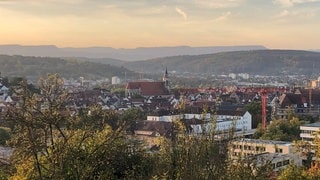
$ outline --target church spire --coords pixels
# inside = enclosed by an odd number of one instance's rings
[[[165,84],[166,87],[169,88],[169,78],[167,68],[167,66],[163,75],[162,79]]]

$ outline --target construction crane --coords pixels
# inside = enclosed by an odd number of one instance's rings
[[[262,128],[265,129],[266,129],[266,111],[267,95],[267,91],[264,89],[262,89],[260,93],[261,93],[261,109],[262,113],[261,111],[262,119]]]
[[[309,101],[309,106],[308,104],[309,108],[309,113],[313,112],[312,111],[312,91],[313,87],[312,82],[311,80],[307,82],[307,85],[305,89],[309,90],[308,91]]]

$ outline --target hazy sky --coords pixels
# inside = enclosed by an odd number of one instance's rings
[[[105,46],[119,48],[126,48],[185,45],[194,46],[256,45],[264,45],[269,48],[300,49],[320,49],[320,0],[0,0],[0,44],[45,45],[52,44],[61,47],[74,47]]]

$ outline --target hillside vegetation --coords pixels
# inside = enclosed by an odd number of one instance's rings
[[[267,75],[302,74],[307,75],[320,73],[320,53],[316,52],[288,50],[255,50],[251,51],[241,51],[199,55],[189,56],[176,56],[161,58],[132,62],[128,62],[107,58],[96,59],[86,58],[70,58],[66,59],[46,57],[20,56],[16,56],[0,55],[0,72],[6,76],[21,76],[36,79],[49,73],[59,73],[62,77],[71,78],[77,78],[83,75],[86,79],[109,78],[116,76],[124,77],[125,72],[128,77],[134,78],[137,74],[132,71],[147,73],[163,73],[166,66],[170,71],[197,73],[213,74],[244,73]]]
[[[162,72],[165,66],[171,71],[199,73],[217,74],[236,73],[245,73],[267,75],[296,74],[303,74],[307,75],[309,74],[320,73],[320,53],[307,51],[285,50],[256,50],[254,51],[247,51],[227,52],[212,54],[189,56],[178,56],[154,59],[150,60],[124,63],[124,66],[134,71],[155,72]]]
[[[44,76],[50,73],[59,73],[62,77],[71,78],[78,78],[82,76],[88,79],[105,78],[110,78],[113,76],[117,76],[124,77],[125,71],[129,77],[135,74],[135,73],[123,67],[119,67],[107,64],[104,64],[88,62],[72,60],[66,60],[58,58],[44,57],[20,56],[14,56],[0,55],[0,71],[3,75],[8,76],[19,76],[31,78],[36,79],[40,76]]]

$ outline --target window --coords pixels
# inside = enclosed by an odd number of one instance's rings
[[[283,166],[287,165],[291,162],[289,160],[285,160],[284,162],[283,160]]]
[[[276,148],[276,153],[283,153],[283,149],[281,148]]]
[[[256,151],[260,151],[263,152],[266,150],[265,147],[261,146],[256,146]]]

